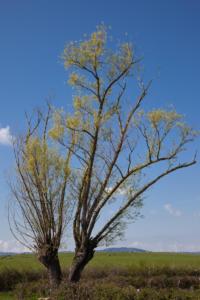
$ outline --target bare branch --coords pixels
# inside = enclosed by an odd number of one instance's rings
[[[192,162],[180,164],[172,168],[167,170],[152,180],[140,189],[127,203],[123,206],[119,210],[103,227],[98,233],[95,237],[94,240],[96,240],[98,243],[103,237],[104,239],[104,233],[117,218],[121,216],[130,205],[142,194],[153,185],[162,178],[171,173],[179,169],[185,168],[191,166],[195,164],[196,162],[194,159]]]

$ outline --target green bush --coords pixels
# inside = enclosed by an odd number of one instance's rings
[[[40,280],[38,281],[29,282],[25,283],[21,283],[17,285],[14,291],[15,297],[18,300],[34,300],[41,296],[46,297],[48,297],[50,294],[50,288],[47,280]]]
[[[63,282],[59,288],[51,292],[46,281],[42,282],[36,282],[18,285],[15,291],[15,296],[17,300],[34,300],[40,297],[48,297],[50,294],[52,300],[119,300],[200,300],[200,290],[183,290],[175,288],[173,289],[165,289],[149,288],[135,289],[133,286],[119,287],[112,283],[94,283],[90,281],[86,282],[81,282],[77,284],[68,284]]]
[[[178,300],[200,300],[200,272],[188,269],[170,268],[157,268],[153,267],[151,268],[143,267],[141,270],[137,269],[126,268],[121,269],[119,268],[105,269],[97,268],[88,268],[85,272],[79,284],[69,284],[63,281],[58,290],[54,291],[50,291],[47,278],[47,273],[42,271],[23,271],[5,270],[0,273],[0,290],[11,290],[15,289],[14,293],[17,300],[37,299],[40,297],[47,297],[51,294],[52,299],[59,300],[122,300]],[[68,270],[64,271],[64,278],[67,278]]]
[[[47,277],[46,272],[40,271],[34,271],[36,270],[30,271],[19,271],[12,269],[4,269],[4,270],[0,272],[0,291],[7,291],[12,290],[15,286],[16,284],[21,283],[29,282],[39,280]]]

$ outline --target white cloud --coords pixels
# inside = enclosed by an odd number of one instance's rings
[[[193,215],[194,217],[198,217],[199,219],[200,215],[200,212],[194,212]]]
[[[163,252],[200,252],[200,243],[191,242],[187,242],[181,241],[182,240],[177,241],[174,239],[166,239],[158,240],[153,239],[152,241],[148,241],[138,240],[130,242],[126,241],[127,242],[121,242],[117,244],[113,245],[113,247],[131,247],[139,249],[143,249],[148,251]]]
[[[123,188],[118,188],[115,193],[115,195],[124,196],[127,192],[127,190]],[[106,189],[107,194],[108,193],[112,191],[113,187],[112,186],[107,188]]]
[[[0,128],[0,144],[5,145],[11,145],[12,141],[12,136],[10,132],[10,127],[8,126],[3,128]]]
[[[183,214],[182,213],[180,210],[176,209],[173,207],[172,206],[170,203],[168,203],[164,205],[164,209],[171,215],[175,217],[179,217]]]
[[[122,196],[126,195],[127,191],[125,188],[119,188],[118,190],[118,194]]]
[[[22,252],[26,252],[30,251],[30,250],[21,244],[17,241],[12,240],[8,241],[0,240],[0,252],[14,252],[18,253]]]
[[[132,243],[132,246],[138,248],[145,249],[150,251],[167,252],[199,252],[200,250],[200,244],[198,243],[187,243],[182,241],[168,240],[165,241],[163,240],[159,241],[155,241],[151,243],[150,242],[144,243],[146,242],[138,242]]]

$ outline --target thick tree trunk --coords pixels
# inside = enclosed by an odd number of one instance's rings
[[[79,281],[81,277],[82,272],[88,263],[93,257],[95,252],[93,248],[86,248],[84,249],[76,250],[75,254],[70,271],[69,276],[69,282],[73,282],[75,283]]]
[[[60,264],[58,257],[58,256],[56,257],[49,263],[48,270],[49,279],[51,287],[55,287],[59,286],[59,285],[61,282],[62,278],[62,274]]]
[[[49,281],[52,288],[57,287],[60,283],[62,279],[62,273],[58,256],[58,253],[56,252],[53,253],[49,252],[42,251],[38,254],[38,258],[41,263],[47,268],[48,272]]]

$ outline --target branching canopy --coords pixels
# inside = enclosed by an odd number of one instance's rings
[[[179,169],[191,166],[195,163],[195,158],[188,162],[180,162],[179,157],[185,149],[186,144],[192,141],[195,136],[195,132],[183,122],[183,117],[174,110],[157,109],[146,112],[140,108],[147,95],[151,82],[144,84],[140,82],[139,96],[134,97],[128,86],[133,80],[139,60],[135,58],[133,46],[129,42],[122,43],[115,49],[112,44],[110,48],[105,27],[99,26],[96,31],[83,41],[71,43],[64,48],[63,59],[65,68],[70,71],[69,82],[75,90],[74,102],[74,114],[66,115],[60,111],[55,112],[55,122],[50,135],[68,150],[73,146],[73,162],[71,198],[75,200],[76,210],[73,224],[74,236],[77,249],[91,241],[95,248],[98,243],[111,240],[120,234],[128,217],[134,215],[136,208],[140,207],[143,194],[154,184],[167,175]],[[72,144],[65,138],[70,130],[75,137]],[[109,204],[112,208],[112,213],[108,215]],[[131,101],[126,99],[131,97]]]
[[[19,241],[29,248],[33,249],[37,252],[46,247],[51,247],[58,250],[64,230],[71,217],[73,205],[67,198],[67,190],[69,183],[70,171],[70,165],[73,148],[73,143],[67,152],[64,157],[49,136],[49,127],[52,126],[52,109],[48,105],[48,112],[44,114],[40,111],[37,112],[37,117],[33,119],[27,117],[27,129],[25,135],[15,140],[14,145],[14,150],[16,166],[16,181],[10,184],[13,200],[11,203],[9,218],[12,231]],[[70,137],[72,142],[73,131]]]

